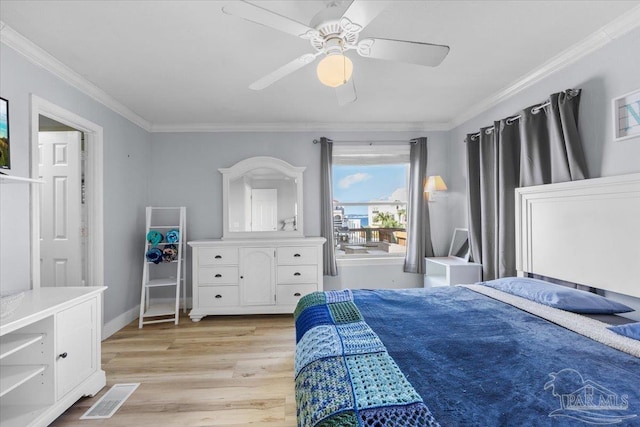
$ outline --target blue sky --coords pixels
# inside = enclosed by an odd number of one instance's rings
[[[406,188],[407,165],[370,165],[364,166],[360,165],[356,166],[333,165],[333,198],[341,202],[367,202],[371,200],[387,200],[396,189],[401,188]]]

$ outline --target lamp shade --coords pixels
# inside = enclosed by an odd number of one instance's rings
[[[318,63],[317,70],[317,75],[321,83],[330,87],[337,87],[347,82],[351,78],[353,70],[353,63],[347,56],[340,54],[329,54]]]
[[[426,183],[424,192],[445,191],[446,191],[447,187],[441,176],[429,176]]]

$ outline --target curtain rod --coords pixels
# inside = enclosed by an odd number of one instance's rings
[[[531,108],[531,113],[535,114],[545,107],[551,104],[550,100],[545,102]],[[513,124],[517,120],[521,119],[522,115],[520,114],[514,116],[506,118],[506,124],[509,125]],[[564,91],[568,94],[572,95],[577,94],[580,90],[571,89]],[[485,134],[490,135],[496,128],[492,126],[485,129]],[[481,132],[475,133],[477,134],[472,134],[470,138],[472,141],[477,139],[481,136]]]
[[[398,144],[405,143],[403,144],[412,143],[416,142],[415,138],[410,140],[330,140],[334,143],[355,144],[353,145],[360,144],[364,145],[385,144]],[[320,140],[314,139],[313,144],[320,143]]]

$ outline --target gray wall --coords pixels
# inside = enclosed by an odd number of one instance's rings
[[[105,292],[104,318],[107,322],[136,306],[139,300],[142,243],[138,237],[144,226],[143,208],[147,202],[147,177],[150,134],[38,66],[2,43],[0,50],[0,94],[9,101],[10,109],[11,156],[12,166],[10,174],[25,177],[30,175],[30,143],[29,139],[30,119],[30,95],[34,94],[103,127],[104,133],[104,198],[105,240],[104,244],[105,284],[110,288]],[[29,184],[3,184],[0,193],[0,293],[4,294],[30,288],[30,269]]]
[[[490,125],[497,120],[516,114],[521,109],[544,101],[550,94],[569,88],[582,88],[579,118],[579,127],[585,152],[590,177],[612,176],[640,172],[640,137],[618,142],[613,141],[611,102],[613,98],[640,88],[640,29],[636,29],[543,80],[510,99],[453,129],[450,133],[450,163],[449,174],[451,178],[450,195],[450,212],[453,223],[457,226],[467,224],[466,211],[466,155],[464,141],[466,134],[476,132],[482,127]],[[608,294],[613,297],[640,310],[640,300]],[[640,314],[628,315],[640,321]]]
[[[222,176],[218,169],[229,167],[241,160],[254,156],[269,156],[282,159],[293,165],[306,167],[304,174],[304,235],[309,236],[320,236],[320,222],[318,214],[320,203],[320,146],[311,142],[323,135],[336,140],[408,140],[420,136],[427,136],[429,153],[428,173],[439,174],[447,181],[446,167],[448,160],[448,136],[446,132],[372,132],[312,133],[300,132],[260,133],[249,132],[241,133],[153,133],[149,163],[153,165],[149,173],[149,203],[156,205],[187,206],[187,234],[188,240],[222,237]],[[449,238],[447,215],[442,211],[446,206],[446,202],[440,204],[433,216],[432,226],[435,249],[445,253]],[[349,286],[338,281],[332,287]],[[400,273],[394,280],[399,281],[405,273]],[[188,281],[190,284],[190,273],[188,269]],[[363,275],[368,269],[362,268]]]
[[[492,125],[494,121],[516,114],[524,108],[544,101],[550,94],[570,88],[582,88],[579,118],[579,126],[585,152],[590,177],[609,176],[640,172],[640,139],[636,138],[619,142],[613,142],[611,102],[613,98],[640,88],[640,29],[636,29],[552,75],[504,102],[455,128],[450,133],[449,172],[451,179],[450,205],[455,224],[466,225],[466,155],[464,141],[466,134],[476,132],[482,127]]]

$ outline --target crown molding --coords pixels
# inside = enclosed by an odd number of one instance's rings
[[[450,130],[458,126],[505,101],[511,97],[530,87],[556,72],[579,60],[583,57],[599,49],[619,37],[640,26],[640,6],[636,6],[627,13],[604,26],[591,35],[567,49],[498,92],[471,107],[447,124]]]
[[[41,67],[50,72],[75,88],[135,124],[147,131],[151,130],[151,123],[146,120],[93,84],[35,44],[14,30],[4,22],[0,21],[0,42],[15,50],[24,56],[33,63]]]
[[[31,61],[52,73],[82,92],[149,132],[166,133],[189,132],[280,132],[361,131],[449,131],[529,88],[547,77],[584,57],[632,30],[640,26],[640,6],[636,6],[627,13],[604,26],[590,36],[567,49],[506,87],[474,105],[447,123],[405,122],[370,123],[366,122],[340,123],[229,123],[169,124],[152,124],[93,84],[4,23],[0,20],[0,42],[14,49]]]
[[[333,132],[374,131],[390,131],[394,132],[409,131],[423,132],[428,131],[449,131],[448,125],[444,123],[400,122],[362,122],[344,123],[340,122],[332,123],[318,123],[237,123],[215,124],[206,123],[198,124],[184,124],[152,125],[150,132],[157,133],[207,132],[325,132],[329,131]]]

